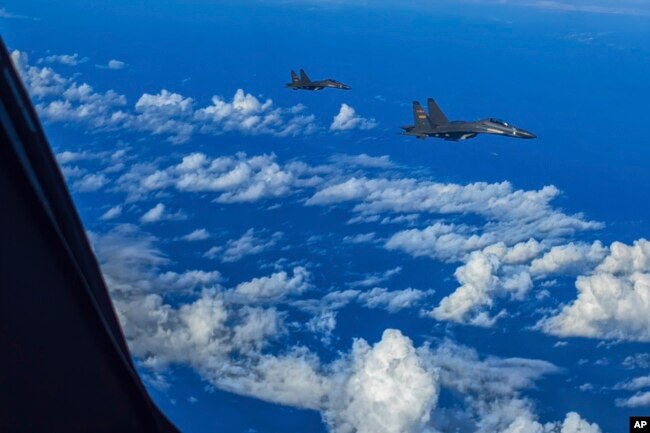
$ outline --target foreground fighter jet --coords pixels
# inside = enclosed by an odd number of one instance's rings
[[[350,90],[352,87],[332,79],[328,79],[317,81],[311,81],[303,69],[300,69],[300,79],[293,69],[291,72],[292,82],[286,84],[286,87],[295,90],[321,90],[326,87],[345,90]]]
[[[423,139],[427,137],[435,137],[450,141],[458,141],[472,138],[479,134],[488,134],[501,135],[509,137],[531,139],[537,136],[525,130],[517,128],[511,124],[498,119],[492,118],[484,119],[476,121],[452,121],[450,122],[432,98],[428,98],[428,104],[429,114],[426,113],[418,101],[413,102],[414,125],[404,126],[400,127],[404,130],[403,135],[408,135]]]

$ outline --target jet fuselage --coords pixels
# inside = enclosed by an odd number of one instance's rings
[[[403,135],[408,135],[423,139],[429,137],[440,138],[445,140],[454,141],[469,139],[481,134],[487,134],[498,135],[515,138],[531,139],[536,137],[533,133],[517,127],[507,122],[493,118],[484,119],[476,121],[448,121],[444,114],[437,105],[433,99],[428,99],[429,113],[428,115],[417,101],[413,102],[414,125],[403,126]]]
[[[295,90],[309,90],[307,91],[321,90],[325,88],[331,88],[345,90],[351,90],[350,86],[330,78],[317,81],[311,81],[303,69],[300,69],[300,77],[293,71],[291,71],[292,82],[285,85],[288,88]]]

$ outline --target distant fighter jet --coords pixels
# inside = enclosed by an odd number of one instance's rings
[[[537,137],[535,135],[525,130],[521,129],[501,120],[493,118],[484,119],[476,121],[452,121],[450,122],[432,98],[428,98],[428,104],[429,114],[426,113],[418,101],[413,102],[414,125],[404,126],[400,127],[404,130],[403,135],[415,136],[420,139],[431,137],[441,138],[450,141],[458,141],[472,138],[479,134],[488,134],[501,135],[509,137],[529,139]]]
[[[350,90],[352,87],[332,79],[328,79],[317,81],[311,81],[303,69],[300,69],[300,79],[293,69],[291,72],[292,82],[286,84],[286,87],[295,90],[307,90],[311,91],[316,90],[321,90],[326,87],[345,90]]]

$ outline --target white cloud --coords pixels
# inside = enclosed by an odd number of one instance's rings
[[[313,333],[319,333],[323,335],[322,340],[325,344],[329,344],[333,332],[336,327],[336,311],[326,310],[310,319],[306,324],[306,329]]]
[[[632,379],[625,382],[620,383],[615,386],[615,389],[636,390],[650,387],[650,375],[646,375],[648,376],[643,376]]]
[[[203,131],[218,132],[241,132],[254,135],[267,134],[283,137],[314,133],[317,128],[314,123],[314,116],[301,114],[305,106],[299,105],[288,108],[275,108],[272,100],[268,99],[263,102],[252,95],[245,93],[243,89],[238,89],[232,99],[228,101],[220,96],[213,96],[211,105],[196,111],[195,118],[204,122]]]
[[[213,246],[204,253],[203,256],[210,259],[214,259],[218,257],[223,249],[223,247],[219,246]]]
[[[479,326],[492,326],[499,315],[490,318],[486,310],[492,307],[497,297],[509,296],[514,299],[522,299],[532,286],[532,281],[527,271],[517,264],[526,259],[530,260],[531,254],[538,251],[539,244],[533,240],[508,248],[502,243],[494,244],[482,250],[472,252],[468,257],[465,263],[456,270],[455,277],[461,285],[451,294],[443,298],[438,307],[434,308],[429,314],[438,320],[448,320],[460,323],[467,323]]]
[[[166,206],[162,203],[157,203],[154,207],[150,209],[146,212],[140,217],[140,222],[147,224],[147,223],[151,223],[163,221],[170,221],[184,219],[185,215],[180,210],[175,213],[170,213],[166,210]]]
[[[160,221],[163,217],[165,209],[165,204],[159,203],[156,205],[141,216],[140,221],[144,223],[150,223]]]
[[[209,287],[221,281],[221,274],[217,271],[188,270],[180,274],[172,271],[161,273],[156,281],[168,290],[174,290],[178,291],[187,290],[191,291],[198,288],[204,288]]]
[[[627,356],[622,363],[623,367],[630,369],[641,368],[645,369],[650,368],[650,353],[638,353],[633,355]]]
[[[550,202],[559,195],[560,191],[555,186],[548,186],[536,191],[514,190],[509,182],[489,184],[480,182],[466,185],[438,183],[413,179],[372,179],[355,177],[333,184],[319,190],[307,201],[307,205],[328,205],[347,202],[358,202],[352,210],[365,215],[384,213],[426,213],[445,215],[477,214],[488,219],[485,229],[488,235],[492,234],[500,240],[510,244],[529,239],[536,235],[554,238],[564,237],[581,230],[599,229],[603,225],[593,221],[586,221],[581,214],[567,215],[551,207]]]
[[[626,399],[616,399],[616,405],[618,406],[634,408],[643,407],[650,407],[650,391],[638,393]]]
[[[350,283],[350,286],[355,287],[361,286],[362,287],[370,287],[384,282],[388,280],[402,271],[402,267],[399,266],[380,273],[376,273],[368,275],[361,280]]]
[[[592,245],[571,243],[551,248],[543,257],[534,260],[531,264],[530,270],[533,275],[546,275],[555,274],[567,271],[585,271],[592,267],[603,259],[609,250],[599,241],[595,241]]]
[[[285,166],[280,166],[276,161],[275,155],[264,155],[248,157],[243,152],[233,156],[220,157],[212,159],[201,153],[194,153],[184,157],[180,163],[163,169],[157,169],[149,165],[137,165],[117,180],[118,187],[128,193],[131,200],[140,199],[149,193],[170,188],[185,192],[209,192],[218,193],[216,201],[222,203],[252,202],[266,198],[283,196],[289,194],[292,187],[299,187],[302,180]]]
[[[287,297],[300,294],[312,286],[309,282],[310,274],[308,270],[303,267],[298,266],[293,269],[293,277],[284,271],[278,272],[266,277],[255,278],[250,281],[242,283],[236,286],[232,292],[233,298],[239,302],[257,303],[260,302],[277,302]]]
[[[631,245],[614,242],[609,249],[609,255],[597,266],[592,274],[578,277],[576,285],[579,294],[573,302],[563,307],[555,316],[547,317],[538,323],[538,327],[550,334],[561,336],[577,336],[606,339],[640,341],[650,341],[650,256],[650,242],[640,238]]]
[[[126,63],[115,59],[112,59],[108,61],[107,67],[108,69],[117,70],[123,69],[126,65]]]
[[[193,109],[193,100],[177,93],[170,92],[163,88],[158,94],[143,94],[135,104],[136,115],[132,115],[127,118],[125,125],[130,128],[150,132],[154,135],[168,135],[171,142],[176,144],[186,142],[190,139],[196,128],[192,123]]]
[[[410,288],[390,291],[385,288],[376,287],[371,290],[360,294],[358,298],[362,304],[369,308],[385,308],[388,312],[393,313],[406,308],[410,308],[414,306],[420,301],[429,295],[434,294],[432,290],[426,291]]]
[[[372,242],[374,239],[376,234],[374,232],[370,232],[372,233],[359,234],[351,236],[345,236],[343,240],[343,241],[347,243],[358,244]]]
[[[434,365],[438,369],[440,386],[460,395],[465,407],[452,409],[433,413],[432,424],[439,431],[459,430],[480,433],[500,432],[505,433],[552,433],[576,433],[581,432],[577,427],[585,427],[585,432],[595,433],[599,432],[598,427],[587,423],[575,413],[569,413],[563,423],[556,422],[543,425],[536,420],[532,403],[521,395],[521,391],[534,386],[535,381],[547,374],[556,373],[560,370],[546,361],[518,358],[509,358],[505,359],[490,357],[481,360],[477,351],[445,340],[436,348],[422,347],[418,352],[427,364]],[[456,420],[449,426],[448,420]]]
[[[186,235],[182,237],[182,239],[190,242],[197,241],[205,240],[209,238],[210,236],[209,232],[206,229],[202,228],[201,229],[197,229]]]
[[[225,246],[222,257],[222,261],[227,262],[235,262],[240,260],[246,256],[259,254],[273,247],[282,236],[282,232],[277,232],[272,235],[270,239],[263,239],[255,235],[255,230],[251,228],[238,239],[229,240]]]
[[[514,190],[508,182],[497,183],[447,184],[415,179],[373,179],[355,177],[327,183],[307,200],[306,205],[329,205],[352,202],[354,211],[366,222],[381,222],[381,213],[392,213],[400,216],[426,213],[445,218],[431,223],[428,227],[402,230],[390,236],[384,245],[387,250],[403,251],[415,257],[425,256],[438,260],[461,263],[454,274],[461,285],[429,313],[433,318],[480,326],[492,326],[498,318],[506,314],[505,310],[493,315],[488,314],[499,298],[522,300],[533,286],[533,277],[541,280],[555,273],[577,273],[594,266],[607,251],[599,241],[592,244],[564,244],[566,238],[580,231],[599,229],[603,224],[587,220],[580,213],[569,215],[552,207],[551,201],[561,193],[555,186],[548,186],[536,191]],[[478,225],[450,222],[444,220],[467,215],[477,215],[483,222]]]
[[[106,233],[100,234],[89,231],[89,236],[94,248],[108,286],[113,293],[142,293],[152,291],[156,288],[155,280],[160,267],[170,262],[156,246],[156,238],[152,236],[141,233],[135,225],[123,224]]]
[[[381,341],[371,347],[362,339],[355,341],[348,365],[338,365],[338,373],[334,378],[334,388],[329,400],[329,405],[323,415],[333,433],[413,433],[422,431],[428,422],[431,411],[437,403],[438,391],[436,374],[425,366],[419,357],[411,341],[397,330],[389,330],[384,331]]]
[[[121,216],[122,212],[123,209],[121,205],[116,205],[107,210],[100,218],[102,220],[110,220],[118,217]]]
[[[89,58],[82,58],[77,54],[79,53],[75,53],[71,55],[67,54],[57,55],[49,55],[44,58],[39,60],[39,63],[43,62],[46,63],[58,63],[70,66],[75,66],[82,63],[86,62]]]
[[[469,417],[471,427],[478,426],[477,433],[516,431],[518,426],[539,427],[531,402],[519,395],[522,390],[532,387],[540,376],[558,371],[556,367],[544,361],[517,358],[503,359],[489,357],[481,361],[476,352],[447,341],[434,348],[428,345],[416,349],[411,340],[396,330],[386,330],[380,341],[372,346],[362,339],[356,340],[351,351],[325,366],[315,354],[303,347],[294,347],[277,354],[264,353],[269,341],[287,332],[282,315],[274,308],[262,308],[231,302],[232,294],[239,292],[251,296],[251,300],[276,299],[305,291],[309,274],[302,268],[294,268],[292,276],[281,272],[240,284],[233,289],[225,291],[219,286],[220,273],[196,270],[181,272],[161,271],[169,262],[155,245],[156,239],[139,231],[134,226],[122,225],[105,234],[90,234],[130,347],[147,374],[153,375],[158,383],[166,383],[164,373],[171,364],[187,365],[196,370],[203,378],[221,389],[285,405],[318,410],[333,433],[359,432],[410,433],[444,430],[436,405],[440,386],[460,394],[462,403],[461,412]],[[550,423],[534,431],[541,433],[558,433],[599,432],[597,426],[587,423],[576,414],[569,413],[563,423]],[[189,290],[198,295],[195,299],[173,306],[164,301],[164,290]],[[321,328],[325,334],[335,326],[335,321],[325,319]],[[347,297],[342,294],[333,294],[330,304]]]
[[[34,97],[39,114],[47,121],[84,123],[95,128],[123,128],[166,136],[169,141],[176,144],[186,142],[198,131],[207,134],[221,134],[225,132],[238,132],[255,135],[293,136],[314,133],[317,129],[314,116],[303,113],[305,106],[297,105],[288,108],[276,107],[270,98],[263,102],[239,88],[230,101],[214,95],[211,106],[196,108],[192,98],[163,89],[157,94],[143,93],[132,109],[126,108],[126,97],[113,90],[96,93],[88,83],[79,84],[72,78],[62,76],[49,67],[38,67],[29,65],[29,59],[26,53],[14,50],[12,58],[30,93]],[[71,64],[86,61],[75,55],[50,56],[43,61]],[[101,68],[118,69],[125,67],[125,62],[113,59]]]
[[[135,105],[136,111],[143,113],[149,113],[153,115],[160,115],[164,117],[172,117],[191,113],[193,102],[192,98],[186,98],[179,94],[170,92],[163,88],[159,94],[154,95],[145,93],[138,100]]]
[[[24,52],[15,50],[10,54],[14,65],[20,74],[27,88],[34,97],[38,98],[42,98],[55,95],[59,95],[63,93],[69,80],[54,72],[55,71],[48,67],[39,68],[29,65],[29,56]]]
[[[317,357],[303,348],[295,348],[286,355],[274,356],[268,355],[262,356],[251,369],[234,372],[230,375],[222,374],[212,377],[212,381],[222,389],[275,403],[301,408],[317,410],[321,408],[326,397],[330,385],[327,377],[320,373],[320,363]]]
[[[57,161],[61,164],[66,164],[70,162],[80,161],[81,160],[92,159],[97,156],[88,152],[84,152],[62,151],[64,152],[57,153],[56,156]]]
[[[354,166],[369,168],[381,168],[386,169],[395,167],[395,164],[391,161],[389,156],[385,155],[377,157],[363,153],[358,155],[334,155],[329,159],[336,164],[340,164]]]
[[[93,88],[86,83],[79,84],[71,80],[55,81],[55,77],[61,77],[55,74],[51,80],[45,81],[33,80],[27,85],[34,93],[42,98],[42,102],[37,102],[36,107],[39,113],[45,120],[53,122],[85,122],[96,128],[109,128],[118,126],[121,120],[116,108],[126,106],[126,97],[111,90],[103,93],[95,92]],[[48,99],[47,96],[59,97],[57,99]],[[37,75],[42,75],[46,67]]]
[[[116,309],[131,349],[145,367],[159,371],[171,363],[187,363],[201,372],[209,367],[210,360],[215,360],[219,366],[226,365],[227,357],[230,353],[259,353],[267,340],[283,332],[282,315],[273,308],[266,309],[230,304],[225,300],[220,286],[221,274],[216,271],[188,270],[183,272],[161,271],[169,262],[155,244],[157,239],[141,232],[133,225],[122,225],[105,234],[89,233],[107,283],[112,293]],[[163,295],[169,291],[186,293],[199,292],[199,296],[195,299],[174,307],[165,302]],[[281,282],[294,285],[286,291],[295,290],[302,280],[302,271],[298,270],[293,277],[283,279],[275,274],[267,278],[275,283],[274,291],[281,292]],[[252,285],[259,284],[260,280],[253,280]]]
[[[73,183],[72,186],[75,191],[80,192],[93,192],[98,190],[105,186],[110,180],[103,174],[99,174],[91,173],[92,174],[87,174]]]
[[[385,244],[387,250],[401,250],[415,257],[427,256],[433,258],[458,261],[468,253],[488,246],[497,242],[498,237],[497,233],[484,233],[480,235],[472,234],[469,227],[437,222],[423,229],[413,229],[400,231],[391,236]]]
[[[339,113],[333,118],[333,122],[330,126],[330,131],[345,131],[355,129],[368,130],[377,126],[375,119],[369,119],[359,116],[352,107],[344,103],[341,105]]]

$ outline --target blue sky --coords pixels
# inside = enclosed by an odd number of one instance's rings
[[[650,90],[650,36],[647,4],[638,2],[572,1],[568,2],[412,2],[408,4],[348,2],[67,2],[64,8],[30,0],[0,4],[0,28],[37,107],[98,256],[139,370],[154,399],[183,431],[281,432],[614,432],[626,430],[628,415],[646,412],[650,404],[650,243],[646,242],[650,156],[646,100]],[[535,141],[485,137],[455,143],[398,136],[399,126],[411,122],[410,101],[432,96],[451,119],[502,118],[539,135]],[[313,79],[331,76],[352,85],[352,91],[292,92],[283,88],[291,69],[305,68]]]

